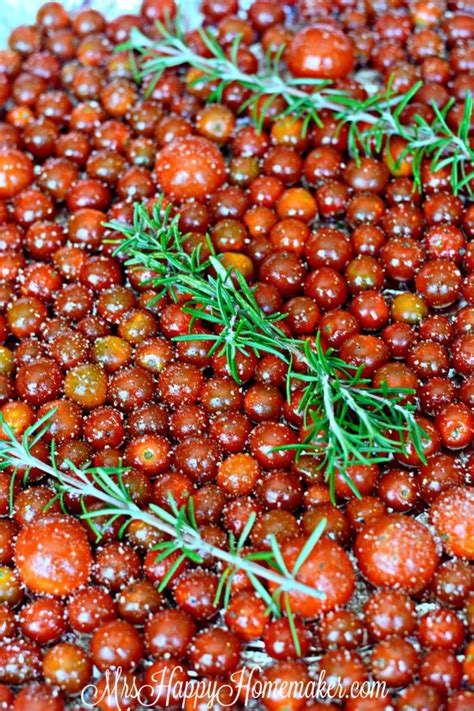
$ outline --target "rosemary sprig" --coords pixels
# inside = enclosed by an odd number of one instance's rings
[[[240,273],[227,271],[213,252],[207,260],[201,260],[198,247],[189,254],[185,250],[186,237],[178,227],[179,215],[171,219],[170,208],[162,212],[159,201],[150,216],[145,205],[135,204],[133,226],[115,221],[106,225],[125,237],[118,243],[117,250],[128,257],[127,264],[133,267],[144,267],[155,271],[149,285],[174,300],[181,294],[183,311],[191,315],[193,332],[178,336],[175,340],[209,340],[209,353],[224,354],[234,379],[239,382],[235,354],[274,354],[288,365],[288,397],[292,379],[302,382],[303,396],[300,404],[308,434],[303,442],[284,446],[298,453],[309,452],[318,457],[334,500],[334,477],[338,468],[343,474],[352,463],[369,464],[389,461],[395,454],[406,453],[407,444],[411,441],[422,460],[424,433],[415,418],[416,405],[406,401],[407,394],[414,395],[413,391],[390,388],[385,385],[375,389],[362,375],[362,371],[336,357],[331,349],[323,351],[318,333],[315,340],[299,340],[286,336],[279,325],[286,315],[279,313],[268,315],[262,311],[255,298],[253,289]],[[204,333],[199,332],[197,321],[205,326]],[[296,361],[299,369],[292,367]]]
[[[303,395],[299,405],[304,414],[304,422],[307,435],[302,443],[281,447],[302,452],[312,452],[321,459],[321,466],[328,472],[339,470],[356,496],[359,492],[345,469],[350,463],[384,463],[395,454],[405,452],[408,442],[412,441],[418,454],[424,461],[423,448],[424,433],[415,419],[415,406],[406,403],[407,396],[415,394],[413,390],[400,388],[396,390],[383,383],[379,388],[372,387],[370,379],[362,377],[361,369],[355,369],[328,350],[325,354],[318,338],[313,345],[307,340],[304,345],[304,356],[309,367],[305,373],[290,370],[290,377],[304,383]],[[335,500],[335,476],[327,477],[330,489],[331,499]]]
[[[267,605],[267,613],[279,617],[285,614],[291,618],[290,627],[294,628],[293,612],[287,603],[289,591],[295,591],[319,599],[325,599],[325,593],[301,582],[296,578],[301,566],[305,562],[323,533],[327,521],[323,519],[308,539],[292,571],[286,567],[277,540],[272,536],[270,551],[246,551],[245,547],[256,519],[255,514],[250,517],[238,540],[230,532],[228,536],[228,549],[220,548],[202,538],[194,513],[194,504],[191,496],[186,506],[178,507],[170,496],[170,511],[151,503],[148,510],[141,509],[133,502],[122,480],[125,468],[88,467],[81,470],[67,459],[63,464],[68,470],[63,471],[57,466],[53,441],[50,454],[51,464],[38,459],[32,452],[32,448],[50,428],[50,411],[25,430],[20,440],[16,437],[0,413],[0,429],[4,435],[0,442],[0,470],[12,470],[12,482],[20,468],[28,473],[31,468],[39,469],[50,477],[56,491],[49,504],[58,499],[63,502],[65,494],[77,494],[83,504],[80,518],[88,522],[99,542],[107,529],[117,520],[125,520],[119,531],[119,538],[123,536],[130,521],[140,521],[163,533],[166,539],[154,545],[158,560],[162,560],[175,553],[179,554],[158,588],[164,590],[182,562],[186,559],[196,564],[202,563],[204,553],[213,557],[225,565],[216,596],[216,602],[222,598],[226,607],[230,598],[233,578],[238,571],[245,572],[257,593]],[[88,509],[85,502],[92,499],[101,502],[102,506],[96,509]],[[265,581],[275,583],[277,588],[272,595],[267,591]],[[95,525],[95,519],[106,517],[106,523],[99,531]],[[299,642],[295,635],[294,642],[298,650]],[[284,600],[285,608],[281,606],[280,597]]]
[[[200,35],[211,56],[203,58],[187,45],[182,23],[178,15],[172,22],[156,24],[160,39],[151,39],[134,27],[131,32],[130,40],[117,49],[134,51],[144,57],[136,78],[142,79],[153,74],[149,92],[167,69],[192,67],[200,74],[190,82],[194,85],[204,85],[210,88],[208,100],[221,102],[226,88],[231,84],[236,83],[249,90],[249,95],[240,108],[241,112],[250,109],[257,125],[262,127],[267,108],[278,95],[285,99],[287,106],[280,116],[290,116],[303,119],[303,132],[313,122],[321,126],[320,111],[332,111],[337,121],[348,127],[349,150],[357,161],[362,153],[369,155],[381,152],[386,144],[389,148],[391,136],[399,136],[406,140],[406,147],[394,162],[399,165],[406,156],[411,156],[415,184],[421,185],[421,162],[430,159],[432,170],[450,167],[453,191],[457,193],[465,188],[472,194],[474,151],[468,138],[473,106],[472,95],[468,93],[465,100],[464,111],[457,131],[451,129],[446,118],[455,101],[452,97],[441,110],[433,101],[434,120],[430,123],[417,114],[409,126],[402,122],[402,112],[415,97],[424,82],[419,81],[403,95],[395,94],[389,81],[386,90],[363,100],[356,99],[347,92],[335,89],[330,81],[318,79],[300,79],[289,76],[282,71],[281,62],[284,46],[274,57],[264,56],[263,67],[256,74],[249,74],[240,69],[237,59],[241,38],[237,37],[226,53],[210,29],[200,30]]]

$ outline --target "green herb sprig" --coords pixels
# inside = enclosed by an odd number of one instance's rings
[[[390,151],[390,137],[399,136],[406,140],[406,146],[400,154],[392,159],[397,166],[406,158],[411,158],[415,185],[421,187],[421,163],[429,159],[433,171],[449,167],[453,190],[456,194],[466,188],[472,194],[474,153],[469,136],[473,110],[472,94],[467,94],[459,127],[456,131],[448,125],[448,113],[456,101],[452,97],[442,109],[432,102],[434,117],[431,123],[416,113],[409,126],[402,121],[402,112],[416,96],[424,82],[416,82],[405,94],[396,94],[389,80],[386,90],[362,100],[354,98],[350,93],[335,89],[330,81],[318,79],[300,79],[287,75],[282,69],[283,45],[273,58],[265,55],[262,66],[256,74],[248,74],[239,68],[237,59],[241,38],[237,37],[232,44],[229,51],[225,52],[210,29],[200,30],[200,35],[211,56],[202,58],[187,43],[180,16],[167,23],[156,22],[159,39],[151,39],[134,27],[131,32],[130,39],[117,49],[137,52],[143,58],[136,74],[139,80],[152,76],[149,92],[166,69],[193,67],[201,73],[191,84],[211,87],[208,100],[221,102],[226,88],[235,82],[250,91],[240,108],[240,112],[250,109],[258,128],[262,127],[267,108],[276,97],[283,97],[287,105],[280,117],[290,116],[303,119],[303,133],[311,122],[322,126],[320,115],[322,111],[333,113],[340,126],[347,125],[349,150],[357,161],[362,154],[379,155],[386,145]]]
[[[145,205],[135,204],[133,225],[115,222],[106,225],[124,237],[117,241],[117,251],[127,257],[127,264],[132,267],[149,269],[156,273],[149,281],[150,287],[176,301],[179,296],[187,295],[181,309],[192,316],[191,327],[194,331],[178,336],[175,340],[208,340],[210,354],[225,355],[230,372],[239,383],[236,354],[275,355],[288,366],[287,393],[289,398],[292,379],[298,379],[304,388],[300,407],[308,434],[303,442],[282,447],[294,450],[298,456],[307,451],[316,456],[328,482],[333,500],[335,476],[338,469],[357,494],[356,489],[346,471],[351,464],[370,464],[390,461],[396,454],[406,454],[408,443],[412,443],[419,456],[423,459],[423,440],[426,436],[415,417],[416,405],[407,397],[415,394],[413,390],[391,388],[385,385],[375,388],[360,369],[343,361],[330,349],[324,352],[318,333],[314,340],[299,340],[286,336],[279,324],[286,316],[281,313],[266,315],[256,301],[253,289],[238,271],[232,272],[226,269],[213,251],[208,259],[204,259],[199,246],[187,252],[186,237],[179,229],[179,215],[172,217],[170,206],[164,211],[159,201],[150,213]],[[204,326],[203,333],[197,326],[197,321]]]
[[[124,468],[87,467],[81,470],[68,459],[63,462],[63,470],[57,465],[53,440],[50,453],[50,464],[37,458],[32,451],[33,446],[48,432],[52,410],[26,429],[19,440],[0,414],[0,429],[4,435],[0,442],[0,470],[12,471],[12,491],[17,471],[22,470],[25,482],[32,467],[38,469],[50,478],[55,490],[47,509],[55,501],[60,500],[65,511],[64,498],[66,494],[76,494],[82,502],[81,519],[87,522],[96,535],[97,543],[102,539],[106,530],[118,520],[123,522],[118,535],[122,539],[131,521],[140,521],[163,534],[164,540],[157,543],[153,548],[157,553],[157,560],[164,560],[174,553],[178,554],[158,588],[164,590],[184,560],[188,560],[195,564],[203,563],[203,554],[211,556],[224,565],[215,599],[215,604],[222,600],[225,608],[229,603],[234,576],[241,570],[246,574],[257,594],[267,604],[267,614],[277,617],[288,616],[297,653],[302,654],[288,593],[297,592],[318,599],[325,599],[325,593],[299,581],[296,576],[325,530],[326,520],[322,520],[307,539],[292,570],[287,569],[279,544],[274,536],[270,536],[270,550],[250,551],[245,549],[257,516],[251,515],[238,539],[230,531],[228,535],[228,548],[217,547],[202,537],[194,512],[193,496],[179,508],[173,498],[169,497],[170,511],[151,502],[148,510],[143,510],[134,503],[123,481]],[[101,507],[88,509],[86,502],[92,500],[101,502]],[[107,520],[99,531],[94,522],[99,518]],[[276,586],[272,595],[265,585],[269,582]]]

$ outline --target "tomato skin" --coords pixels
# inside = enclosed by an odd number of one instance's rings
[[[0,151],[0,199],[8,199],[13,197],[29,185],[33,177],[33,165],[31,159],[25,154],[16,149],[7,149],[5,148]]]
[[[321,599],[296,591],[290,591],[288,595],[292,611],[305,617],[312,617],[322,612],[327,612],[346,603],[353,594],[355,582],[355,575],[349,558],[341,546],[327,538],[322,538],[317,543],[308,557],[299,570],[295,579],[325,594],[325,598]],[[288,569],[292,569],[306,541],[303,536],[286,542],[281,547],[282,556]],[[272,592],[276,589],[277,585],[270,582],[269,587]]]
[[[435,422],[441,438],[442,444],[446,447],[452,450],[458,450],[468,447],[472,442],[474,438],[474,416],[470,407],[461,403],[449,403],[437,416]]]
[[[174,0],[144,0],[141,6],[141,15],[147,20],[153,22],[157,20],[162,22],[173,18],[176,14],[177,8]]]
[[[50,594],[58,597],[69,594],[88,581],[92,562],[91,552],[86,533],[81,524],[70,516],[54,514],[42,517],[23,527],[17,539],[15,554],[16,564],[23,582],[34,592]]]
[[[324,23],[320,23],[304,28],[293,37],[288,50],[287,60],[290,71],[297,77],[336,79],[345,78],[351,71],[354,64],[354,52],[352,44],[348,37],[339,30]]]
[[[165,194],[171,197],[181,199],[203,199],[216,191],[224,183],[226,175],[226,169],[224,160],[218,148],[208,140],[201,137],[190,136],[185,138],[178,138],[170,142],[158,153],[155,165],[155,170],[158,182]]]
[[[28,681],[32,681],[40,677],[42,664],[41,649],[37,644],[23,637],[19,637],[14,639],[3,641],[0,645],[0,680],[2,684],[13,685],[18,685]]]
[[[474,488],[466,486],[457,486],[442,492],[432,505],[430,512],[430,519],[441,539],[444,549],[448,554],[474,561]]]
[[[378,518],[363,529],[357,537],[354,548],[360,569],[369,582],[374,585],[404,590],[408,592],[416,592],[424,588],[430,580],[437,566],[439,558],[436,544],[428,528],[414,519],[398,514],[392,514]]]

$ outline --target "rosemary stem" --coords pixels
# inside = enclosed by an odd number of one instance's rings
[[[328,419],[332,434],[337,438],[339,442],[346,459],[348,459],[350,455],[345,438],[340,436],[340,428],[334,414],[332,399],[333,394],[329,382],[329,375],[326,373],[321,373],[321,384],[323,391],[323,399],[324,405]]]

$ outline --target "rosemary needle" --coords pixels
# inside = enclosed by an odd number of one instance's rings
[[[399,165],[406,157],[410,156],[416,186],[421,186],[421,162],[430,159],[432,171],[450,167],[453,192],[457,193],[466,188],[472,194],[474,152],[469,139],[469,130],[473,108],[472,94],[468,92],[465,99],[463,115],[456,132],[448,125],[447,116],[454,103],[453,97],[441,108],[432,102],[434,117],[430,123],[417,113],[408,125],[403,122],[403,112],[423,85],[422,81],[417,82],[403,94],[394,94],[390,80],[385,91],[365,99],[357,99],[347,92],[333,88],[330,81],[319,79],[300,79],[283,74],[281,67],[283,45],[273,58],[264,57],[264,65],[256,74],[248,74],[238,67],[237,60],[241,37],[235,39],[228,53],[224,51],[210,29],[200,30],[200,35],[211,56],[203,57],[192,50],[187,43],[179,15],[171,23],[156,22],[159,39],[151,39],[133,27],[129,40],[116,49],[136,52],[144,58],[136,74],[138,81],[152,74],[150,91],[164,71],[171,68],[190,67],[199,74],[189,83],[209,86],[208,100],[221,102],[226,88],[234,82],[249,90],[249,96],[243,103],[239,110],[250,110],[258,127],[262,127],[266,108],[276,96],[285,98],[287,106],[280,116],[289,116],[303,119],[303,132],[311,122],[321,125],[320,111],[331,111],[340,125],[347,125],[349,151],[357,161],[362,153],[369,155],[381,152],[386,144],[390,151],[390,136],[399,136],[405,140],[406,146],[394,162]]]
[[[207,333],[191,332],[178,336],[175,340],[208,340],[210,353],[224,354],[234,379],[239,382],[235,354],[274,354],[288,365],[287,382],[289,395],[292,380],[300,380],[303,394],[300,405],[307,434],[303,442],[286,445],[281,449],[293,449],[298,457],[302,453],[310,453],[316,456],[328,482],[333,501],[335,474],[340,471],[357,495],[357,491],[346,471],[351,464],[370,464],[390,461],[394,455],[405,453],[409,441],[422,460],[424,434],[415,417],[416,405],[405,400],[414,391],[389,388],[384,384],[376,389],[360,370],[338,358],[331,349],[324,351],[318,333],[314,340],[298,340],[285,335],[279,325],[286,315],[279,313],[268,315],[263,312],[255,299],[253,290],[239,272],[229,273],[213,252],[207,260],[202,260],[200,246],[188,253],[185,248],[186,237],[179,229],[179,214],[171,219],[171,205],[164,211],[160,200],[149,214],[145,205],[135,204],[133,225],[115,222],[106,225],[124,236],[117,243],[117,251],[127,257],[127,265],[134,267],[145,267],[155,273],[149,284],[160,296],[166,294],[172,299],[177,300],[177,293],[187,294],[181,309],[192,316],[191,327],[198,318],[207,328]],[[294,367],[294,362],[305,363],[304,373]]]

